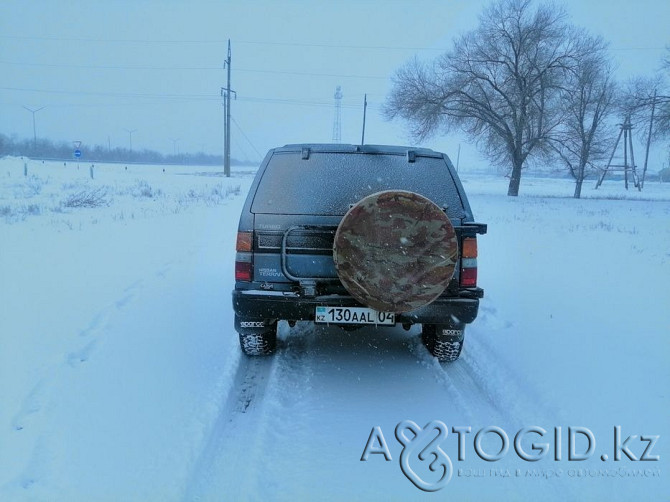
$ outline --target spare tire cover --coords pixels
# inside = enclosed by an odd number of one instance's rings
[[[376,193],[363,198],[346,213],[338,227],[333,246],[335,266],[340,280],[351,295],[364,305],[379,311],[401,313],[414,310],[433,302],[444,290],[453,276],[458,255],[458,243],[453,226],[444,211],[429,199],[409,191],[391,190]]]

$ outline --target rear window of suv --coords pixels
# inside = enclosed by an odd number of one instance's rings
[[[462,218],[462,206],[458,192],[443,158],[416,156],[415,162],[408,162],[406,155],[351,153],[311,152],[309,159],[302,159],[300,152],[276,152],[272,156],[260,182],[251,207],[253,213],[274,214],[344,215],[350,206],[369,194],[385,190],[400,189],[418,193],[428,198],[441,207],[449,208],[449,217]]]

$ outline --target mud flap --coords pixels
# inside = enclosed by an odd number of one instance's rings
[[[261,333],[276,330],[277,320],[273,319],[241,318],[237,315],[234,316],[234,327],[237,332],[241,334],[250,334]]]
[[[422,328],[422,341],[430,353],[441,362],[452,362],[457,360],[460,356],[464,342],[464,325],[460,324],[452,325],[424,325]]]
[[[277,320],[249,319],[242,319],[235,314],[235,329],[239,335],[240,346],[243,352],[249,356],[260,356],[272,354],[276,350],[277,340]]]

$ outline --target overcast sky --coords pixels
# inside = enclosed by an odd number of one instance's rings
[[[225,61],[228,38],[232,44],[232,88],[238,93],[232,107],[232,157],[257,161],[272,147],[295,142],[331,142],[333,133],[335,87],[342,85],[341,141],[360,143],[363,95],[368,93],[367,143],[410,144],[404,123],[384,121],[380,109],[390,89],[390,74],[415,55],[427,60],[450,48],[453,37],[474,28],[487,0],[418,0],[204,1],[200,0],[68,1],[2,0],[0,4],[0,133],[26,138],[33,136],[33,114],[24,108],[43,109],[35,113],[37,135],[60,141],[83,141],[82,149],[94,144],[128,147],[131,137],[134,150],[223,152],[223,111],[220,89],[226,85]],[[655,73],[670,41],[670,0],[567,0],[564,4],[573,22],[609,40],[620,78]],[[461,165],[478,165],[482,161],[463,137],[434,137],[423,145],[448,152],[455,160],[458,144],[462,144]]]

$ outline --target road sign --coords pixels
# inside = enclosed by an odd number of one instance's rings
[[[82,154],[81,150],[77,149],[74,152],[75,159],[76,158],[80,158]]]

